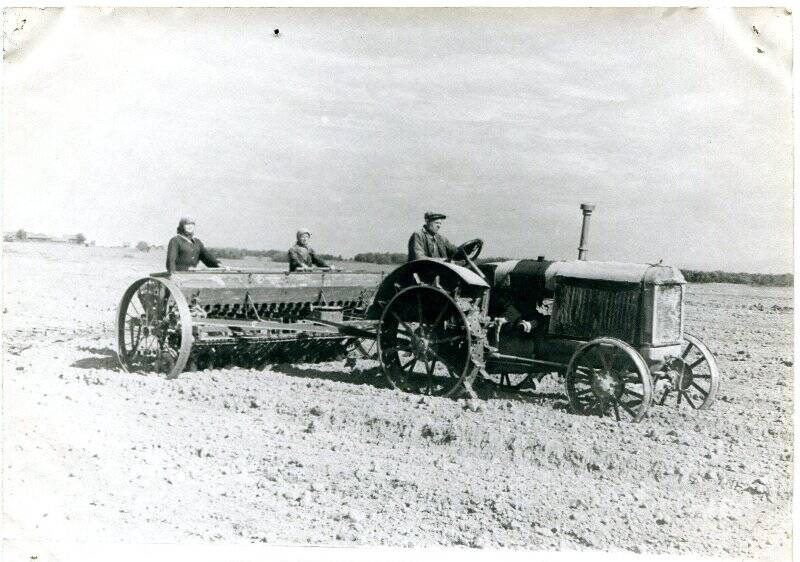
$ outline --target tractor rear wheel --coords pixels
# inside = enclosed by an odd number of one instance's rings
[[[446,291],[436,286],[421,283],[401,290],[389,301],[383,311],[377,335],[378,355],[383,371],[392,387],[405,391],[440,396],[453,396],[471,382],[477,370],[472,359],[472,335],[467,318],[458,301],[453,299]]]

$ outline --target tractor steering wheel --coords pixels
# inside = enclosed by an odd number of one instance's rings
[[[481,277],[485,279],[485,276],[481,270],[476,266],[474,262],[481,253],[483,246],[483,241],[478,238],[467,241],[459,246],[458,246],[451,259],[456,260],[463,259],[466,263],[468,267]]]
[[[459,246],[458,246],[454,254],[454,259],[459,259],[463,256],[468,261],[476,260],[482,251],[483,245],[483,241],[478,238],[467,241]]]

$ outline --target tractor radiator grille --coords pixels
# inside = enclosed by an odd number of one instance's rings
[[[637,342],[640,313],[641,285],[633,283],[620,283],[568,278],[558,278],[554,298],[556,304],[548,327],[550,335],[587,340],[602,336],[618,338],[629,343]]]
[[[662,285],[655,288],[655,319],[653,324],[652,345],[657,346],[679,343],[681,339],[682,301],[682,285]]]

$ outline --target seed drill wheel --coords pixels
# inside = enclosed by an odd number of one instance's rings
[[[597,414],[601,416],[612,411],[618,422],[624,416],[637,423],[643,418],[652,400],[652,380],[647,364],[639,353],[627,343],[614,338],[597,338],[580,347],[572,356],[566,372],[566,389],[572,411],[578,414]]]
[[[192,329],[190,311],[185,298],[175,285],[166,279],[156,278],[144,278],[133,283],[124,293],[118,313],[117,326],[119,360],[123,370],[137,372],[157,372],[165,374],[169,378],[175,378],[185,367],[190,354],[192,343]]]
[[[661,370],[655,373],[656,387],[659,391],[655,399],[659,405],[674,405],[678,407],[684,404],[694,409],[708,409],[714,402],[720,385],[720,374],[714,356],[706,346],[696,337],[685,333],[680,357],[672,357],[667,360]]]
[[[471,333],[467,319],[457,302],[444,290],[435,286],[420,284],[400,290],[384,308],[377,335],[379,360],[390,385],[403,391],[442,396],[452,396],[462,389],[465,382],[470,383],[476,372],[471,356]]]

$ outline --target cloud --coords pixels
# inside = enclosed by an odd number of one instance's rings
[[[320,251],[348,254],[369,250],[402,251],[410,230],[419,226],[422,213],[431,208],[448,212],[447,235],[456,240],[482,236],[492,254],[575,256],[582,200],[598,203],[591,255],[603,259],[689,261],[699,267],[720,268],[729,263],[781,271],[791,268],[791,98],[780,78],[741,54],[739,43],[718,32],[707,10],[678,11],[663,19],[660,10],[204,10],[83,9],[41,13],[54,22],[27,51],[6,60],[6,111],[5,222],[9,227],[66,232],[82,230],[100,241],[165,240],[181,213],[193,214],[208,243],[259,248],[284,247],[299,223],[313,228]],[[736,11],[743,23],[754,21],[770,41],[770,54],[781,69],[791,41],[781,34],[787,17],[772,24],[772,10]],[[764,253],[765,239],[777,248]]]

